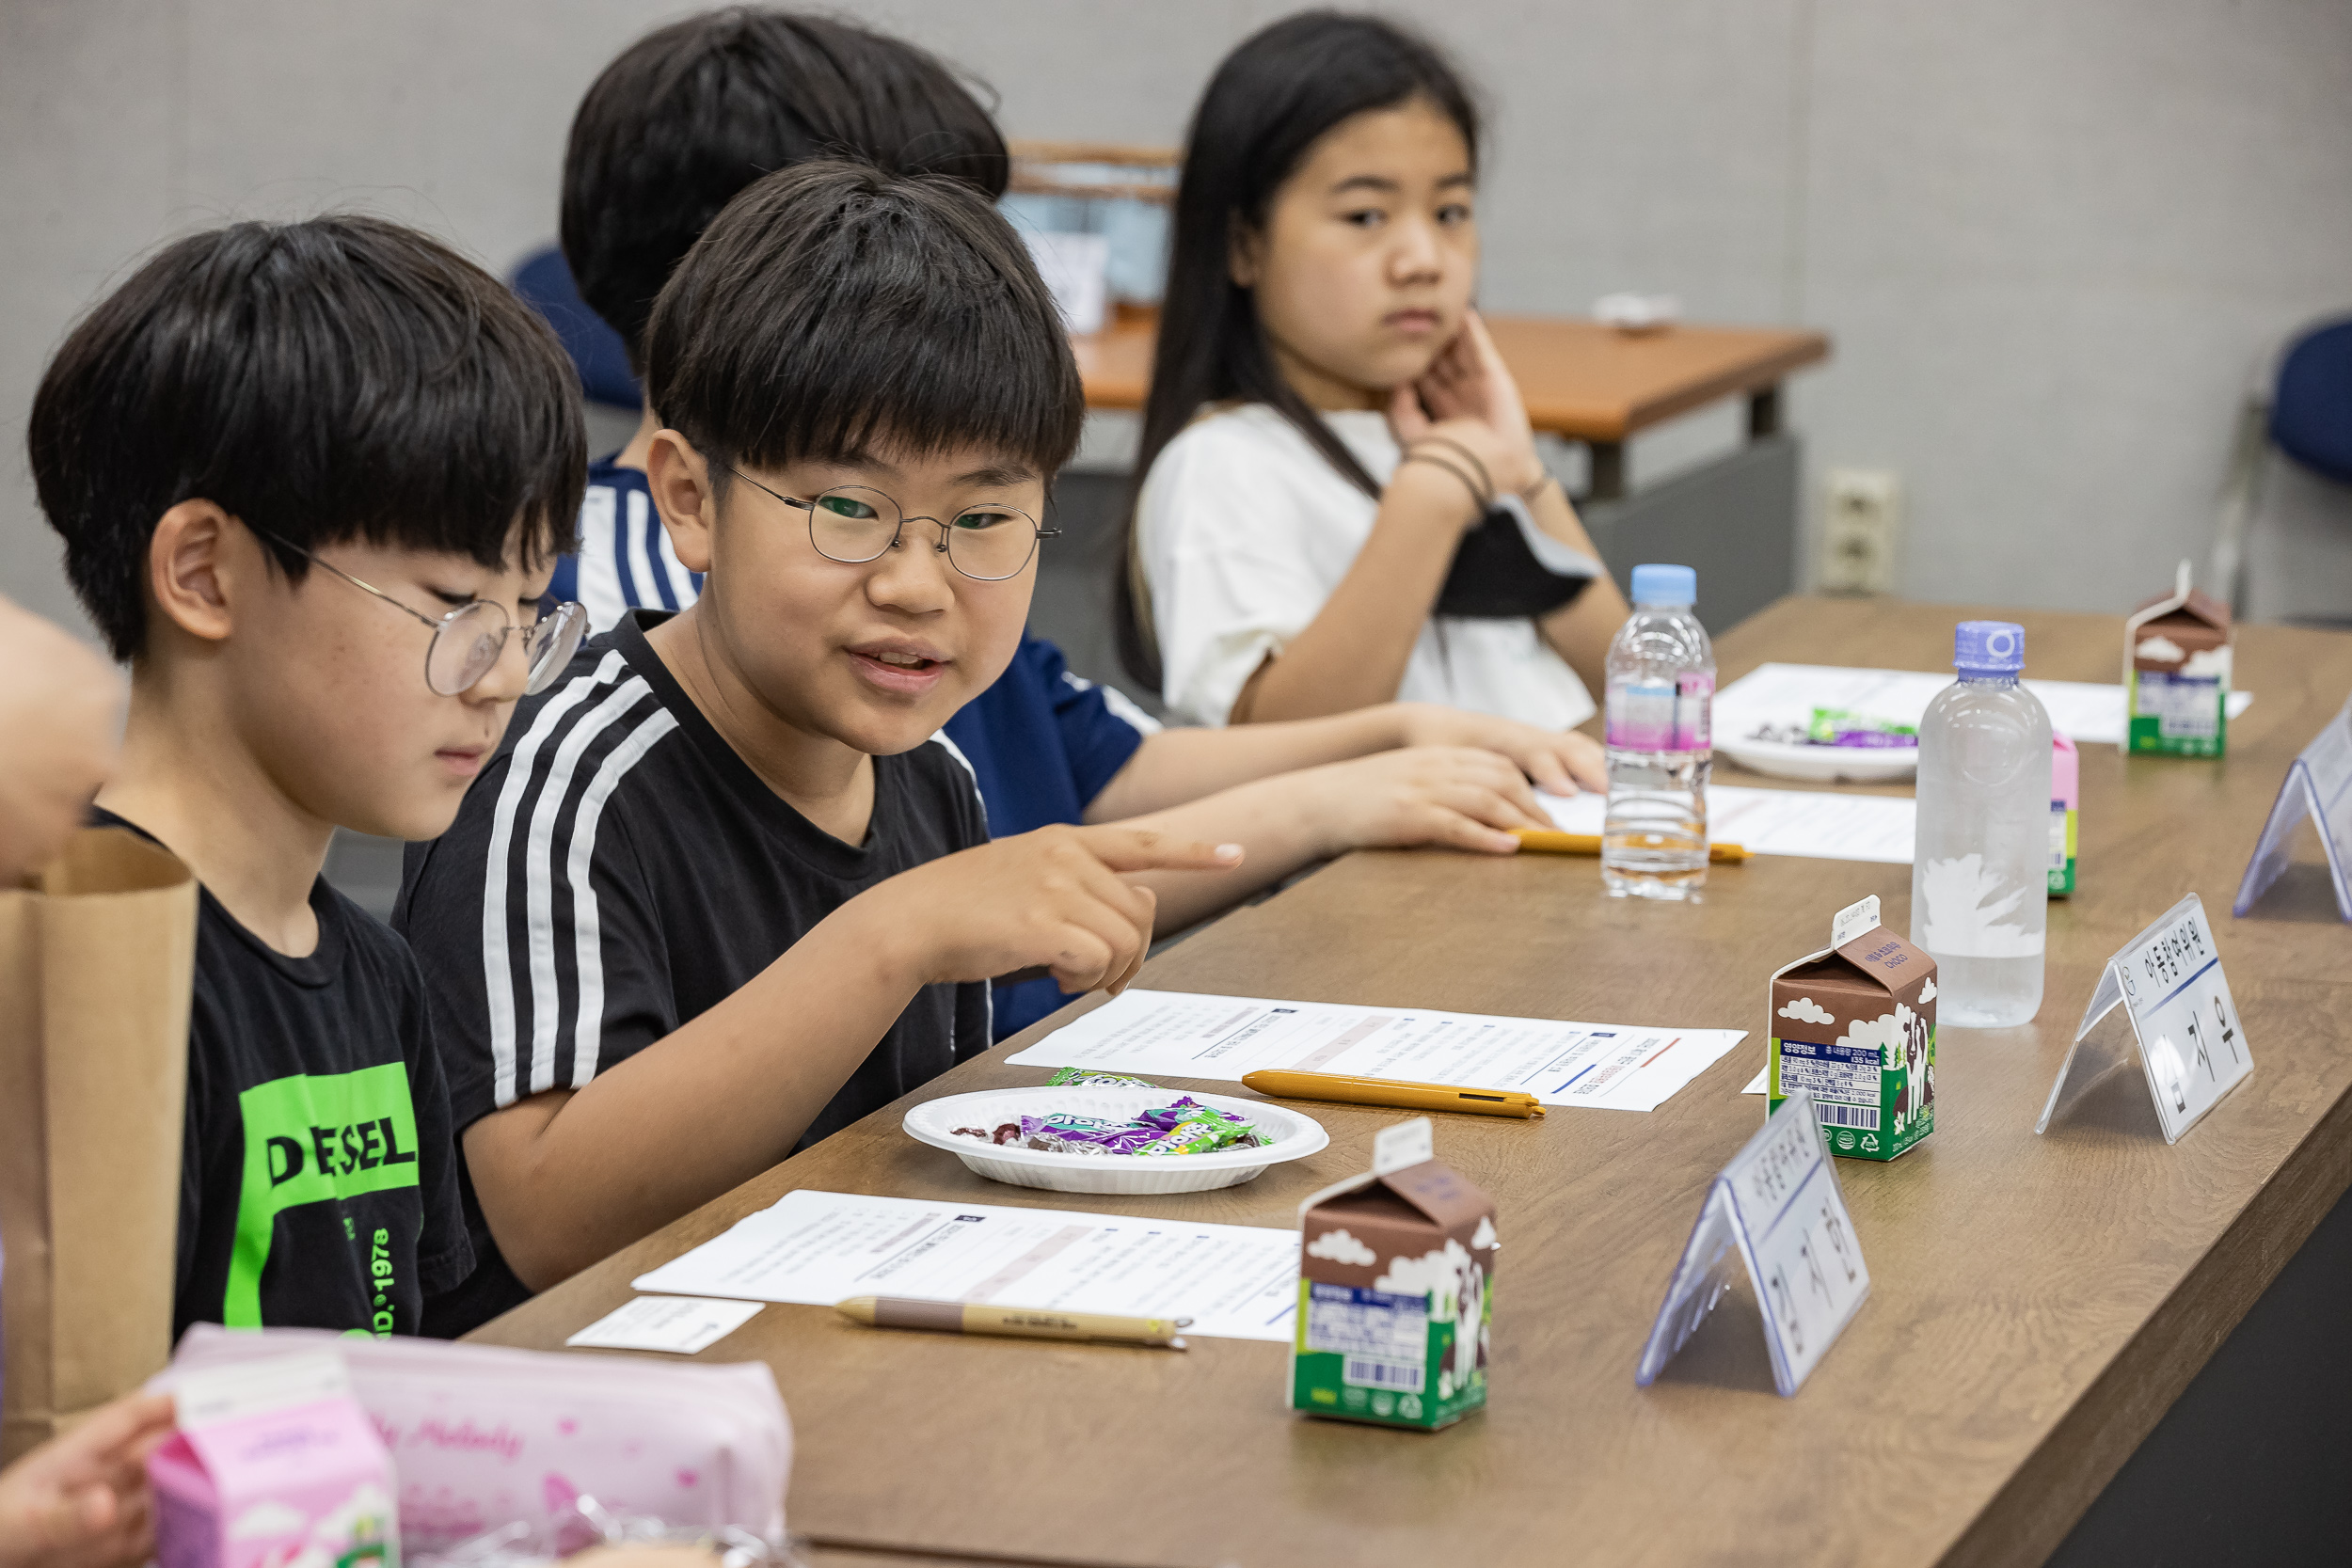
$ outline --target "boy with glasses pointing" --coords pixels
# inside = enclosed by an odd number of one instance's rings
[[[1141,822],[1177,837],[1244,845],[1245,862],[1222,872],[1136,875],[1157,897],[1156,928],[1164,934],[1216,914],[1319,859],[1359,847],[1436,845],[1499,854],[1518,847],[1508,829],[1549,825],[1529,784],[1563,793],[1606,785],[1598,747],[1586,737],[1427,704],[1389,704],[1327,718],[1223,729],[1163,728],[1116,689],[1083,678],[1049,639],[1024,637],[1003,673],[946,721],[942,737],[973,769],[993,834],[1007,837],[1052,824]],[[949,174],[993,199],[1004,196],[1010,166],[1001,134],[953,69],[914,46],[826,16],[732,5],[661,26],[627,49],[590,87],[573,123],[563,180],[564,249],[585,301],[620,337],[633,367],[644,369],[647,322],[655,297],[719,209],[761,176],[816,157],[852,156],[892,171]],[[681,609],[692,603],[706,579],[679,559],[646,485],[650,448],[663,422],[649,410],[627,446],[591,467],[575,553],[557,567],[555,594],[585,602],[595,630],[605,631],[635,607]],[[1068,999],[1049,975],[1002,981],[993,990],[993,1033],[1000,1040],[1059,1008]]]
[[[119,768],[97,796],[95,818],[160,840],[201,882],[183,1133],[174,1334],[197,1321],[382,1334],[419,1332],[424,1298],[470,1272],[448,1103],[423,980],[407,946],[320,878],[333,828],[420,840],[445,829],[527,689],[555,677],[580,639],[579,608],[537,609],[580,500],[584,443],[576,381],[554,334],[495,279],[419,233],[370,218],[329,217],[291,225],[242,223],[170,245],[76,326],[45,373],[28,427],[30,467],[77,593],[117,657],[131,663],[131,703]]]
[[[1149,828],[1060,826],[993,842],[971,773],[932,736],[1005,669],[1023,637],[1047,478],[1069,458],[1084,418],[1077,372],[1058,315],[1021,241],[987,201],[959,181],[811,161],[752,184],[720,214],[662,290],[646,333],[648,394],[666,422],[649,440],[645,482],[678,560],[704,586],[684,610],[637,609],[583,646],[556,684],[529,702],[446,835],[411,850],[395,923],[416,946],[433,989],[482,1268],[432,1311],[435,1329],[459,1333],[687,1212],[989,1047],[991,976],[1044,968],[1070,990],[1124,987],[1148,948],[1156,900],[1124,873],[1233,867],[1240,852]]]

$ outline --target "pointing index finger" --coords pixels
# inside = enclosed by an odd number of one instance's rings
[[[1177,838],[1153,829],[1105,826],[1082,829],[1089,848],[1112,871],[1124,873],[1161,869],[1219,871],[1232,869],[1241,864],[1246,850],[1238,844],[1213,845],[1195,840]]]

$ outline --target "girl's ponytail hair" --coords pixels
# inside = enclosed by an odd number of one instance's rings
[[[1371,496],[1380,488],[1348,449],[1279,373],[1264,341],[1250,292],[1231,280],[1231,254],[1238,231],[1262,230],[1273,198],[1319,138],[1352,116],[1426,98],[1455,124],[1477,166],[1480,114],[1462,77],[1438,47],[1394,21],[1320,8],[1284,18],[1246,40],[1222,62],[1204,92],[1188,131],[1174,214],[1172,253],[1141,437],[1127,505],[1125,569],[1119,579],[1117,629],[1120,657],[1132,677],[1159,691],[1163,674],[1139,552],[1136,502],[1153,462],[1203,405],[1227,401],[1267,404],[1288,420],[1335,469]]]

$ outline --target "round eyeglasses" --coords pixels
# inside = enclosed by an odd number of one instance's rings
[[[847,565],[873,562],[898,544],[907,523],[930,523],[942,531],[938,546],[961,575],[981,581],[1001,581],[1020,575],[1037,550],[1039,540],[1058,535],[1060,531],[1041,528],[1028,513],[1008,503],[988,500],[967,507],[946,521],[925,515],[909,516],[883,492],[862,486],[831,487],[809,500],[785,495],[730,467],[729,472],[784,503],[807,513],[811,544],[825,558]]]
[[[438,695],[460,696],[488,675],[502,655],[510,634],[522,634],[528,675],[525,694],[537,694],[551,685],[575,654],[587,631],[587,612],[578,602],[560,602],[529,626],[514,626],[496,604],[477,599],[435,619],[266,529],[253,528],[255,531],[336,577],[373,595],[431,628],[424,671],[427,687]]]

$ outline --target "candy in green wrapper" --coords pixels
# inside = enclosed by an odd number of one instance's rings
[[[1243,1125],[1229,1121],[1214,1111],[1203,1107],[1199,1114],[1186,1117],[1160,1136],[1133,1151],[1139,1156],[1160,1156],[1213,1152],[1239,1136]]]
[[[1066,1067],[1057,1070],[1047,1081],[1047,1086],[1077,1085],[1098,1087],[1123,1087],[1154,1088],[1159,1086],[1142,1078],[1104,1072],[1073,1067]]]
[[[1894,748],[1916,746],[1916,727],[1843,708],[1814,707],[1807,730],[1807,739],[1814,744],[1864,748]]]

